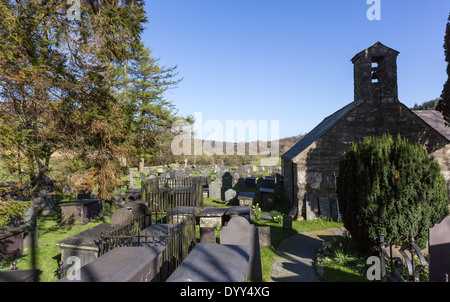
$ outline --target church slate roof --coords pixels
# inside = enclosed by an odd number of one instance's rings
[[[449,127],[445,125],[445,121],[441,113],[435,110],[412,110],[412,112],[416,114],[418,116],[437,131],[449,140],[450,140],[450,127]]]
[[[294,146],[280,157],[292,160],[294,158],[308,147],[315,141],[318,139],[343,118],[355,108],[361,104],[363,100],[358,100],[360,101],[355,101],[347,105],[326,118],[311,131],[298,142]]]

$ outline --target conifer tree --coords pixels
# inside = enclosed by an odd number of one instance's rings
[[[436,108],[436,110],[441,112],[446,122],[447,126],[450,126],[450,12],[449,14],[448,21],[446,25],[446,30],[444,40],[444,45],[443,45],[445,52],[445,61],[447,62],[447,66],[446,70],[447,74],[447,80],[444,85],[440,100]]]

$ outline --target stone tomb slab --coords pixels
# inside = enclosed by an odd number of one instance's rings
[[[262,281],[262,271],[260,251],[258,229],[246,219],[243,217],[239,216],[231,219],[226,226],[220,232],[220,244],[225,244],[246,245],[250,247],[250,252],[249,265],[247,273],[247,279],[254,281]]]
[[[172,224],[154,224],[147,227],[139,232],[139,240],[141,245],[146,243],[150,245],[166,245],[168,240],[168,235],[172,229],[178,225],[176,224]]]
[[[223,223],[224,216],[227,210],[227,208],[218,208],[208,207],[210,208],[205,208],[205,209],[198,213],[196,213],[196,217],[200,217],[200,227],[220,227],[224,224]]]
[[[233,245],[209,243],[197,243],[188,255],[165,282],[246,282],[246,277],[250,254],[250,247],[247,245]]]
[[[87,224],[90,220],[98,218],[102,214],[103,208],[103,199],[83,199],[65,203],[60,204],[61,212],[61,225],[82,225]]]
[[[255,192],[240,192],[238,196],[239,204],[241,206],[251,206],[253,205],[253,201],[255,197]]]
[[[184,219],[188,217],[189,215],[194,214],[198,211],[198,207],[181,206],[177,206],[177,207],[167,211],[168,217],[168,223],[173,224],[177,224],[181,223]]]
[[[80,260],[80,265],[83,266],[89,263],[98,258],[99,248],[99,242],[101,238],[102,233],[104,234],[118,226],[111,224],[103,223],[93,227],[89,228],[83,231],[66,238],[60,241],[56,244],[59,248],[61,252],[61,260],[65,263],[67,263],[67,259],[71,256],[77,256]]]
[[[67,277],[62,278],[59,282],[146,282],[157,281],[158,274],[160,270],[160,254],[164,251],[165,247],[161,246],[149,246],[147,247],[117,247],[93,261],[79,269],[79,280],[71,280]],[[76,275],[77,271],[73,273]]]
[[[230,220],[231,219],[235,217],[241,216],[247,219],[248,221],[250,218],[250,207],[248,206],[230,206],[226,212],[226,214],[224,215],[230,216]]]

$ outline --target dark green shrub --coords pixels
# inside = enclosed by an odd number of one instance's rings
[[[436,161],[419,145],[411,144],[406,140],[399,137],[394,141],[391,136],[385,135],[380,138],[365,138],[361,144],[353,144],[341,159],[339,176],[337,182],[337,191],[340,209],[344,225],[351,235],[359,252],[363,255],[373,254],[378,248],[380,233],[385,234],[386,242],[398,242],[407,237],[411,229],[419,246],[424,247],[427,241],[429,228],[438,223],[448,214],[448,198],[445,180],[440,173],[440,168]]]

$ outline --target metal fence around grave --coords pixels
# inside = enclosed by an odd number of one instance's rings
[[[203,203],[203,191],[204,177],[183,177],[185,178],[165,179],[150,179],[146,180],[141,183],[142,200],[148,202],[148,205],[151,211],[162,211],[164,212],[179,206],[188,207],[200,207]]]
[[[167,226],[168,229],[151,232],[142,231],[145,229],[143,224],[148,215],[144,215],[133,221],[118,227],[103,235],[100,241],[100,245],[99,256],[100,256],[117,247],[136,246],[166,246],[160,257],[160,271],[157,276],[156,281],[165,281],[184,259],[196,244],[196,235],[195,228],[196,222],[194,213],[184,215],[183,219],[177,219],[177,221],[182,221],[178,224],[163,224],[167,217],[167,213],[163,212],[155,212],[151,214],[161,226]]]

